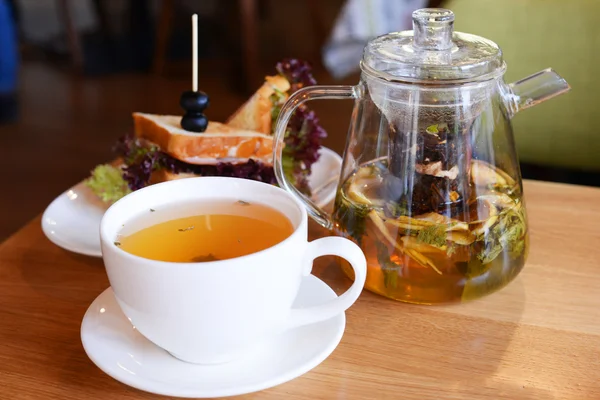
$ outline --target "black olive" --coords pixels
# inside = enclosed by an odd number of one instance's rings
[[[208,120],[204,114],[197,112],[187,112],[183,117],[181,121],[181,127],[187,131],[196,132],[204,132],[206,129],[208,124]]]
[[[195,91],[186,91],[181,94],[180,100],[180,104],[183,109],[188,112],[201,112],[205,110],[209,105],[209,98],[207,94],[201,91],[193,92]]]

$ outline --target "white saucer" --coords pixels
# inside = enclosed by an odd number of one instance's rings
[[[42,229],[46,236],[55,244],[70,251],[87,255],[101,257],[99,229],[101,219],[107,207],[81,182],[56,198],[46,209],[42,218]],[[334,200],[337,184],[337,180],[341,168],[342,160],[338,154],[330,149],[324,147],[320,149],[321,158],[313,166],[309,180],[309,184],[313,193],[313,201],[322,208]]]
[[[178,360],[146,339],[135,329],[124,315],[115,300],[112,289],[108,287],[91,305],[84,316],[81,328],[81,340],[88,357],[104,372],[118,381],[141,390],[157,394],[181,397],[194,397],[198,398],[232,396],[266,389],[291,380],[311,370],[325,360],[339,344],[345,328],[345,313],[329,320],[291,330],[260,345],[243,359],[212,366],[191,364]],[[295,305],[301,307],[315,305],[336,297],[335,292],[317,277],[310,275],[303,280]]]

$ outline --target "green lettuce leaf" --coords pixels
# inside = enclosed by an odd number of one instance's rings
[[[131,192],[126,181],[123,178],[123,173],[121,168],[106,164],[102,164],[95,167],[89,178],[84,181],[84,184],[91,189],[94,194],[101,198],[103,202],[111,203],[118,200]]]

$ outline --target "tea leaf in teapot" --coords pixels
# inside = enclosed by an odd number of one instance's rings
[[[506,230],[500,239],[506,249],[507,248],[511,257],[516,258],[520,256],[523,253],[525,245],[525,236],[526,232],[525,227],[525,221],[520,211],[521,210],[514,210],[510,216],[508,212],[505,222]]]
[[[384,206],[384,212],[386,216],[396,218],[402,216],[407,216],[410,214],[409,207],[409,203],[406,199],[406,196],[402,196],[399,202],[391,201],[386,202]]]
[[[390,254],[387,247],[384,243],[380,242],[376,242],[377,255],[377,259],[381,269],[383,275],[384,285],[386,288],[390,288],[394,289],[397,287],[398,275],[401,268],[399,264],[394,263],[390,258]]]
[[[352,202],[340,195],[336,201],[336,205],[334,214],[334,218],[340,226],[348,235],[356,240],[360,244],[366,228],[366,218],[371,210],[370,206],[363,204]]]
[[[496,240],[492,241],[488,241],[489,245],[487,245],[484,251],[478,255],[478,259],[483,263],[481,264],[486,264],[491,262],[502,252],[503,248],[501,244]]]
[[[486,264],[490,262],[494,259],[501,253],[502,249],[502,245],[499,240],[499,236],[501,235],[500,226],[501,228],[501,216],[489,229],[481,233],[477,238],[477,242],[482,242],[483,247],[481,252],[477,256],[478,260],[484,264]]]
[[[431,245],[437,247],[441,247],[445,245],[447,237],[446,230],[447,226],[438,224],[426,227],[419,231],[417,238],[420,242]]]
[[[433,135],[437,135],[439,133],[438,126],[439,125],[431,125],[426,128],[426,132]]]
[[[451,256],[455,253],[457,249],[457,245],[453,243],[447,247],[447,251],[446,251],[448,256]]]
[[[513,245],[510,248],[509,252],[512,258],[516,259],[517,258],[523,254],[525,249],[525,240],[523,237],[519,236],[519,238],[514,239]]]
[[[439,134],[444,132],[448,129],[448,125],[445,123],[441,123],[437,124],[431,125],[426,128],[426,133],[439,137]]]
[[[484,232],[478,237],[478,241],[484,242],[484,250],[478,255],[478,259],[485,264],[494,260],[503,251],[508,252],[513,258],[517,258],[523,253],[525,245],[525,236],[526,232],[525,225],[525,220],[519,207],[503,211],[500,215],[497,221],[488,231]]]

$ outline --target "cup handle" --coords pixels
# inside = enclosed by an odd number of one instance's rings
[[[321,256],[328,255],[339,256],[349,262],[354,271],[355,278],[353,283],[349,289],[341,295],[330,301],[320,305],[303,308],[292,308],[285,330],[300,326],[314,323],[329,319],[338,315],[346,310],[355,303],[362,291],[365,283],[366,275],[366,259],[362,250],[353,242],[347,239],[340,237],[325,237],[309,242],[308,251],[306,255],[308,267],[305,272],[305,275],[309,275],[312,269],[313,260]]]

